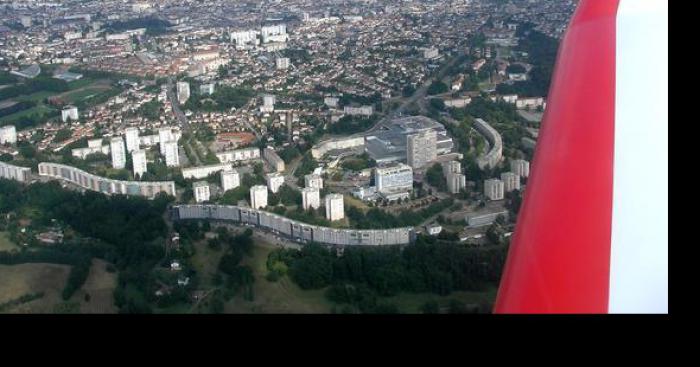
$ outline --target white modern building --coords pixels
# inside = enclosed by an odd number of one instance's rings
[[[428,130],[417,134],[407,136],[407,163],[414,169],[418,169],[424,167],[430,162],[436,159],[437,155],[437,133],[433,130]]]
[[[289,66],[289,58],[285,57],[280,57],[276,58],[276,69],[281,70],[286,70]]]
[[[250,197],[251,207],[254,209],[258,209],[267,207],[268,199],[268,190],[266,186],[260,185],[256,185],[250,188]]]
[[[175,139],[172,129],[173,128],[167,127],[163,127],[158,130],[158,141],[160,145],[160,153],[161,155],[165,155],[165,149],[164,144]]]
[[[169,141],[161,144],[164,148],[164,154],[166,166],[171,167],[176,167],[180,166],[178,148],[178,143],[175,141]]]
[[[520,190],[520,176],[512,172],[505,172],[501,174],[501,179],[504,184],[504,192],[510,192],[514,190]]]
[[[140,149],[139,133],[139,129],[136,127],[130,127],[125,130],[125,136],[126,146],[127,152],[132,152]]]
[[[29,182],[31,178],[31,168],[15,166],[4,162],[0,162],[0,178],[19,181],[20,182]]]
[[[461,173],[461,164],[457,161],[449,161],[444,163],[443,164],[443,173],[447,183],[448,192],[455,194],[459,193],[461,189],[466,188],[466,176]]]
[[[193,192],[195,200],[198,203],[204,202],[210,200],[210,190],[209,185],[207,181],[198,181],[193,183]]]
[[[307,187],[302,189],[301,194],[302,192],[302,207],[305,211],[309,208],[318,209],[320,206],[320,192],[318,188],[311,188]]]
[[[191,167],[182,169],[183,178],[187,179],[191,178],[198,179],[202,179],[207,177],[212,174],[216,173],[220,171],[227,171],[233,169],[232,164],[216,164],[201,166]]]
[[[530,166],[529,162],[525,160],[520,159],[518,160],[511,160],[510,164],[511,170],[514,173],[520,176],[521,177],[525,178],[529,177],[529,174]]]
[[[344,203],[342,194],[330,194],[325,197],[325,202],[326,218],[330,221],[334,221],[339,220],[344,218]]]
[[[282,174],[278,173],[271,173],[266,176],[267,181],[267,185],[269,189],[272,193],[277,193],[282,185],[284,184],[284,177]]]
[[[274,95],[273,95],[268,94],[263,96],[263,104],[260,108],[260,112],[273,112],[274,110],[274,106],[276,99]]]
[[[189,99],[190,95],[190,88],[189,83],[185,82],[177,82],[177,95],[178,101],[180,104],[184,104]]]
[[[78,108],[74,106],[70,105],[64,107],[61,112],[61,116],[62,122],[66,122],[70,120],[76,121],[79,119],[79,115]]]
[[[424,50],[423,54],[425,59],[431,60],[439,57],[439,50],[436,48],[432,47]]]
[[[352,115],[371,116],[373,113],[373,107],[369,105],[357,107],[349,106],[345,106],[342,112],[346,115]]]
[[[492,200],[502,200],[504,197],[504,182],[499,179],[489,179],[484,181],[484,192],[485,196]]]
[[[110,147],[112,163],[113,168],[117,169],[121,169],[125,168],[126,164],[126,152],[124,142],[122,137],[115,137],[110,140]]]
[[[147,165],[146,150],[133,150],[132,155],[133,172],[135,179],[138,175],[139,179],[143,174],[147,172]]]
[[[304,176],[305,186],[306,188],[310,188],[323,189],[323,180],[321,176],[316,174],[309,174]]]
[[[218,153],[216,155],[220,162],[225,163],[250,160],[257,159],[261,159],[260,149],[256,147],[251,147],[249,148],[239,149],[230,151],[226,151]]]
[[[282,158],[270,147],[266,147],[263,151],[263,156],[265,160],[275,171],[279,172],[283,172],[285,169],[285,164]]]
[[[17,136],[16,129],[14,125],[5,125],[7,126],[0,127],[0,144],[15,144],[17,141]]]
[[[413,169],[409,166],[401,163],[397,163],[375,168],[375,183],[377,191],[381,194],[385,195],[393,196],[397,194],[406,194],[402,196],[408,196],[413,188]]]
[[[221,172],[221,187],[224,192],[235,188],[240,186],[240,176],[237,170],[227,170]]]

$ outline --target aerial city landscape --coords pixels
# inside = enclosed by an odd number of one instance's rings
[[[0,313],[490,313],[528,179],[559,44],[578,2],[574,0],[272,0],[254,1],[190,0],[0,1]]]

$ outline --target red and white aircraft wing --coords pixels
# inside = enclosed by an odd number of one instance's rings
[[[668,2],[664,0],[581,0],[561,44],[523,203],[507,260],[494,311],[498,313],[668,313]]]

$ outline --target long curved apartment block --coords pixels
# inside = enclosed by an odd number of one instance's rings
[[[104,193],[109,195],[114,194],[121,194],[135,196],[142,196],[151,199],[155,197],[159,192],[164,192],[175,197],[175,183],[172,181],[159,181],[155,182],[137,181],[127,181],[115,180],[91,174],[75,167],[56,163],[43,162],[38,164],[39,175],[46,176],[70,182],[83,188],[89,190]]]
[[[343,229],[330,228],[303,223],[265,211],[235,206],[221,205],[177,205],[172,207],[171,215],[174,220],[195,219],[209,219],[238,222],[257,226],[265,228],[302,242],[315,242],[330,245],[360,245],[369,246],[410,244],[415,238],[414,228],[409,227],[371,230]]]

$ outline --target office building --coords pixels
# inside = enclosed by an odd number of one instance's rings
[[[521,177],[525,178],[529,177],[529,174],[530,166],[529,162],[525,160],[520,159],[518,160],[511,160],[510,164],[511,170],[512,172]]]
[[[504,192],[510,192],[514,190],[520,190],[520,176],[512,172],[505,172],[501,174],[501,179],[504,184]]]
[[[418,169],[422,168],[432,161],[437,157],[436,142],[437,144],[437,133],[433,130],[429,130],[416,134],[407,136],[407,163],[414,169]]]
[[[176,167],[180,166],[179,158],[178,145],[177,141],[169,141],[161,145],[164,147],[164,154],[166,166],[171,167]]]
[[[110,147],[112,163],[113,168],[117,169],[121,169],[125,168],[126,164],[126,153],[124,143],[122,137],[115,137],[110,140]]]
[[[193,183],[193,192],[195,200],[198,203],[204,202],[210,200],[210,190],[209,185],[207,181],[198,181]]]
[[[221,187],[224,192],[235,188],[240,186],[240,176],[237,170],[226,170],[221,172]]]
[[[7,126],[0,127],[0,144],[15,144],[17,141],[17,136],[16,129],[14,125],[5,125]]]
[[[320,192],[318,188],[302,188],[302,206],[305,211],[310,208],[317,209],[320,207]]]
[[[189,99],[190,95],[190,87],[188,82],[177,82],[177,95],[178,101],[180,104],[184,104]]]
[[[146,150],[133,150],[132,155],[133,173],[135,178],[137,177],[141,178],[143,174],[147,172],[147,167]]]
[[[272,193],[276,193],[278,192],[280,187],[284,184],[284,176],[279,173],[271,173],[267,175],[267,185],[269,189]]]
[[[504,197],[504,182],[499,179],[489,179],[484,181],[484,192],[485,196],[491,200],[502,200]]]
[[[330,221],[334,221],[339,220],[344,218],[344,203],[342,194],[330,194],[325,197],[325,202],[326,218]]]
[[[79,120],[79,115],[78,108],[74,106],[69,105],[64,107],[61,112],[61,116],[62,122],[75,121]]]
[[[400,163],[381,166],[375,167],[375,183],[377,191],[381,194],[388,195],[403,193],[407,195],[413,190],[413,170],[410,166]]]
[[[140,149],[139,133],[139,129],[136,127],[130,127],[125,130],[125,134],[126,146],[127,152],[132,152]]]
[[[254,209],[258,209],[267,207],[268,191],[267,187],[262,185],[256,185],[250,188],[250,197],[251,207]]]
[[[305,187],[310,188],[324,189],[323,188],[323,180],[321,176],[316,174],[307,174],[309,175],[305,175],[304,179],[305,183]]]

